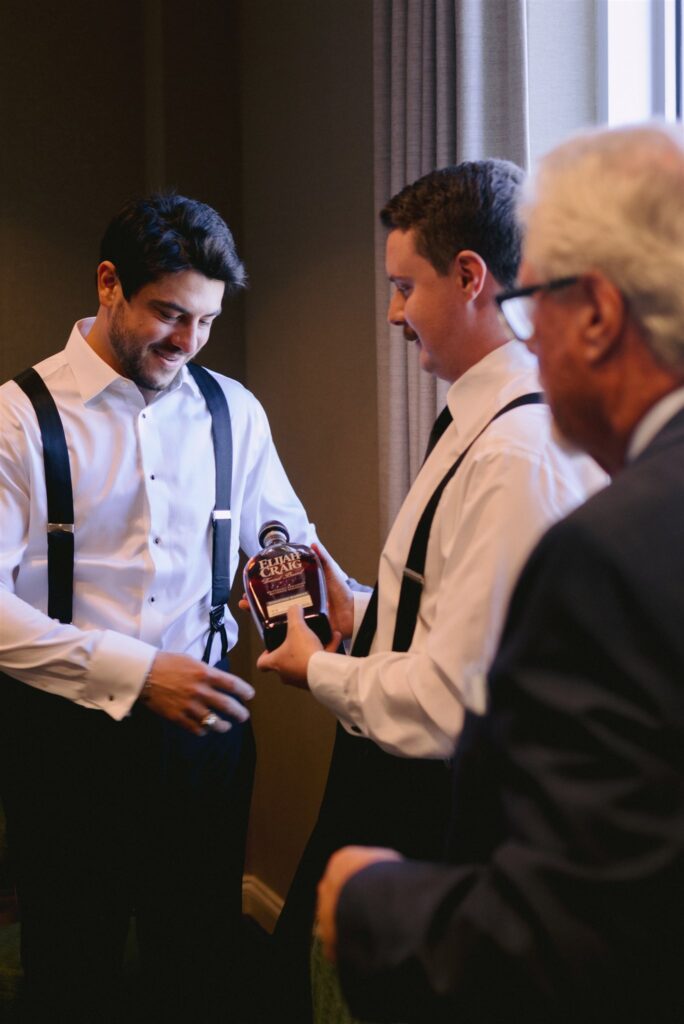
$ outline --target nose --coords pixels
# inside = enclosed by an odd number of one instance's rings
[[[403,326],[405,322],[404,311],[404,298],[401,293],[397,290],[392,295],[389,303],[387,317],[388,322],[395,326]]]
[[[175,346],[187,354],[191,354],[195,352],[198,346],[196,325],[190,323],[185,324],[177,324],[170,339]]]

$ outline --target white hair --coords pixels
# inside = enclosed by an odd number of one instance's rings
[[[679,371],[684,369],[684,134],[681,127],[655,123],[618,129],[590,131],[570,139],[545,156],[525,187],[520,212],[526,230],[525,257],[538,273],[550,278],[580,274],[594,269],[602,272],[619,288],[657,358],[666,366]]]

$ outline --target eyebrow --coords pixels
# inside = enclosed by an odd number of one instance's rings
[[[184,315],[192,315],[190,310],[174,302],[160,299],[150,299],[150,305],[156,308],[170,309]],[[201,319],[207,317],[216,317],[220,315],[222,311],[220,307],[216,310],[209,313],[201,314]]]

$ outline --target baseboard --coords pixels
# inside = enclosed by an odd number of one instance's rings
[[[272,933],[283,906],[283,899],[255,875],[247,874],[243,876],[242,890],[243,902],[243,913],[251,917],[267,932]]]
[[[283,906],[283,899],[256,876],[251,874],[245,874],[243,878],[242,885],[243,913],[253,918],[268,934],[272,933]],[[18,909],[13,890],[0,890],[0,926],[13,923],[18,920]]]

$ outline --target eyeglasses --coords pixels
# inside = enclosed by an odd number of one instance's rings
[[[554,279],[548,282],[528,286],[499,293],[495,297],[502,320],[518,340],[525,342],[531,339],[534,333],[532,314],[533,305],[530,299],[537,293],[543,291],[553,291],[577,283],[580,276],[572,276]]]

